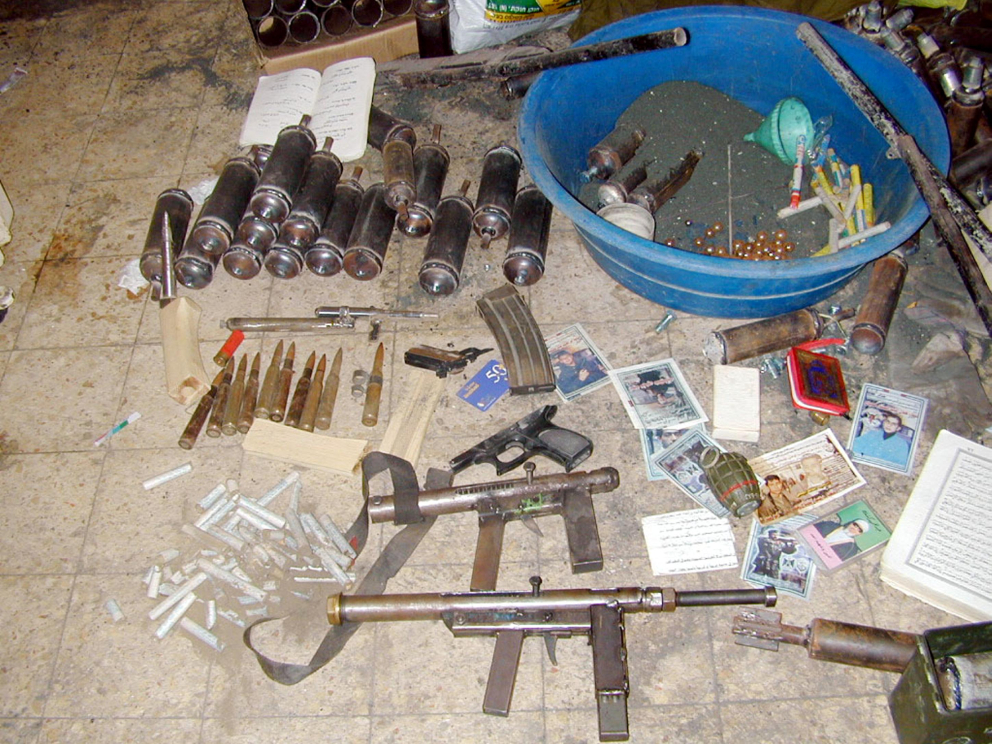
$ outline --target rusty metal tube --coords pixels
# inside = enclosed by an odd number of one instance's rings
[[[418,497],[418,508],[425,517],[469,511],[484,498],[510,497],[523,499],[572,488],[586,488],[591,493],[602,493],[616,489],[619,484],[619,475],[616,469],[608,467],[591,471],[556,474],[520,479],[497,481],[440,489],[421,491]],[[369,517],[373,523],[394,521],[396,517],[396,505],[394,496],[372,496],[369,505]]]

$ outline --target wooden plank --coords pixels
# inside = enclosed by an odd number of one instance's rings
[[[283,425],[262,419],[255,419],[243,442],[243,447],[246,452],[266,458],[338,473],[349,474],[356,473],[362,458],[368,449],[368,440],[332,437]]]
[[[440,398],[444,390],[446,381],[431,371],[411,368],[409,372],[410,378],[406,383],[411,392],[404,395],[404,400],[396,412],[391,415],[383,440],[378,450],[382,452],[400,457],[416,466],[424,439]]]

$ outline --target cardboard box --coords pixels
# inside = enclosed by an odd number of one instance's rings
[[[316,41],[305,45],[287,44],[272,49],[256,45],[256,52],[260,65],[266,74],[273,74],[296,68],[308,67],[321,72],[328,66],[341,60],[365,56],[372,57],[378,64],[419,52],[417,39],[415,18],[411,15],[389,18],[376,27],[370,29],[354,28],[346,34],[332,37],[323,33]]]

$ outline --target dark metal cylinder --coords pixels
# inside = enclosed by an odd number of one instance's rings
[[[483,239],[483,248],[487,247],[492,240],[500,238],[508,231],[522,163],[520,155],[514,148],[507,145],[499,145],[490,149],[485,156],[473,220],[473,227],[477,235]]]
[[[286,42],[289,36],[288,26],[285,20],[275,14],[271,14],[259,20],[255,28],[255,35],[258,42],[262,47],[272,48],[280,46]]]
[[[356,0],[351,11],[354,22],[363,27],[374,27],[383,19],[384,11],[382,0]]]
[[[415,147],[417,142],[416,133],[410,124],[393,116],[373,105],[370,110],[368,135],[367,140],[368,144],[381,152],[385,143],[390,140],[399,139],[408,143],[411,147]]]
[[[413,4],[413,0],[382,0],[383,8],[386,13],[392,16],[401,16],[407,14],[411,9]]]
[[[378,276],[381,271],[395,220],[396,213],[385,201],[385,185],[381,182],[372,185],[365,192],[362,198],[343,258],[343,266],[346,273],[357,280],[370,280]]]
[[[250,211],[255,215],[274,224],[279,224],[286,218],[291,208],[292,199],[302,180],[309,160],[316,147],[316,138],[308,127],[309,117],[305,116],[300,124],[286,127],[281,130],[263,169],[250,201]]]
[[[238,156],[228,160],[223,169],[213,190],[204,203],[175,264],[176,277],[185,287],[197,289],[205,287],[212,281],[214,270],[221,258],[230,246],[259,177],[260,169],[252,156]]]
[[[875,261],[866,294],[859,308],[850,336],[852,346],[861,353],[872,355],[879,353],[884,347],[889,327],[895,312],[908,270],[908,266],[901,247]]]
[[[460,278],[469,239],[471,235],[473,208],[471,202],[462,195],[452,195],[441,199],[437,209],[437,218],[428,240],[419,274],[419,284],[427,293],[435,296],[452,294],[460,284]]]
[[[615,175],[599,186],[598,191],[599,204],[600,208],[616,203],[626,202],[631,192],[645,181],[647,177],[647,161],[629,170],[621,176]]]
[[[149,282],[161,283],[163,272],[163,227],[168,214],[171,237],[171,247],[173,262],[183,244],[193,207],[193,199],[185,190],[176,188],[163,191],[157,197],[139,264],[140,273]]]
[[[303,270],[305,252],[316,240],[332,204],[335,188],[342,174],[342,166],[338,157],[331,152],[332,141],[329,137],[323,148],[312,155],[303,180],[293,200],[293,205],[289,215],[280,227],[279,235],[275,243],[266,254],[264,264],[269,273],[279,278],[293,278]]]
[[[899,673],[904,672],[916,651],[916,635],[904,632],[814,618],[809,627],[807,648],[810,658]]]
[[[415,183],[416,179],[414,166],[413,149],[409,143],[401,139],[390,139],[384,143],[382,150],[384,181],[386,190],[385,197],[387,204],[402,215],[406,213],[408,208],[416,199]]]
[[[356,173],[350,178],[339,181],[335,188],[333,203],[316,240],[305,252],[305,262],[309,270],[318,275],[331,276],[341,271],[343,264],[343,256],[360,207],[364,190],[358,180],[361,170],[356,168]]]
[[[277,229],[268,222],[252,214],[247,214],[240,223],[234,241],[224,255],[222,261],[224,268],[231,276],[241,279],[250,279],[257,275],[261,269],[265,254],[277,238]]]
[[[252,20],[259,20],[265,17],[271,13],[273,9],[273,0],[242,0],[243,6],[249,19]]]
[[[306,0],[274,0],[274,4],[279,13],[285,16],[289,16],[303,11],[306,5]]]
[[[704,342],[703,349],[704,355],[714,364],[730,364],[771,352],[778,351],[818,338],[823,326],[820,316],[813,309],[805,308],[790,313],[756,321],[732,328],[712,332]]]
[[[435,216],[435,211],[440,201],[450,162],[450,157],[446,149],[435,141],[418,146],[413,154],[415,177],[415,187],[416,197],[413,203],[408,206],[406,215],[400,214],[397,221],[398,228],[406,235],[413,237],[422,237],[430,233]]]
[[[526,286],[536,283],[544,275],[553,208],[551,203],[536,185],[524,186],[517,194],[514,202],[508,238],[508,243],[503,265],[503,273],[509,281],[518,286]]]
[[[336,36],[342,35],[350,29],[353,22],[352,16],[349,9],[338,3],[327,8],[323,13],[321,17],[321,26],[327,35]]]
[[[431,58],[453,55],[450,28],[450,7],[449,0],[416,0],[414,7],[419,54],[420,58]]]
[[[620,170],[634,155],[646,136],[645,130],[637,128],[632,130],[627,130],[621,127],[616,127],[598,143],[590,149],[587,155],[587,170],[582,174],[583,180],[600,179],[607,179]]]
[[[301,44],[312,42],[319,36],[321,28],[320,20],[317,15],[309,11],[301,11],[291,16],[288,20],[288,30],[290,38],[294,41]]]

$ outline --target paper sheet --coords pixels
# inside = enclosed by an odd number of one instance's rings
[[[654,575],[676,574],[718,570],[737,567],[738,563],[730,521],[717,517],[705,508],[645,517],[641,522]]]

